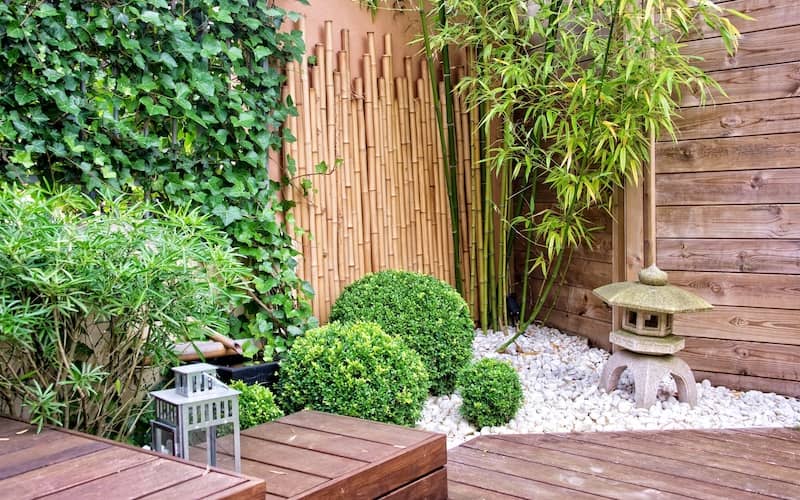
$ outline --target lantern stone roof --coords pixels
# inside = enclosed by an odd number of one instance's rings
[[[653,265],[639,272],[639,282],[620,282],[608,284],[594,289],[593,293],[607,303],[614,306],[619,306],[631,309],[671,314],[680,313],[696,312],[712,309],[711,305],[699,296],[673,285],[667,283],[667,274]]]

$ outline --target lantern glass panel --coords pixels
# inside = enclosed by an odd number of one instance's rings
[[[174,456],[178,456],[180,450],[177,441],[177,431],[176,427],[159,421],[151,421],[152,441],[153,452],[154,451]]]

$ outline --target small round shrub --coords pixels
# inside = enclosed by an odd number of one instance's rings
[[[334,323],[308,331],[303,337],[299,337],[281,364],[278,392],[282,407],[288,411],[295,411],[306,408],[402,425],[413,425],[418,419],[429,388],[429,378],[420,357],[400,339],[389,336],[377,324],[360,322],[352,324]]]
[[[453,393],[457,372],[471,360],[471,347],[474,334],[474,326],[466,302],[450,285],[433,277],[405,271],[382,271],[367,275],[346,287],[334,304],[331,313],[331,320],[344,322],[371,321],[379,324],[387,334],[400,337],[421,356],[431,378],[431,392],[436,395]]]
[[[240,380],[236,380],[229,384],[229,387],[241,392],[239,399],[239,407],[240,427],[244,429],[262,424],[283,416],[283,413],[276,403],[272,392],[266,387],[256,384],[250,385]]]
[[[457,387],[463,399],[461,410],[462,415],[472,424],[477,427],[504,425],[512,419],[521,406],[523,401],[522,387],[517,373],[509,363],[489,358],[485,358],[477,362],[471,363],[459,373]]]

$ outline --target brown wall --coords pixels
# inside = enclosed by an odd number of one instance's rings
[[[699,65],[721,83],[729,96],[716,96],[716,105],[699,109],[693,96],[686,97],[679,122],[680,138],[677,144],[659,144],[656,192],[658,259],[661,268],[668,271],[672,282],[689,288],[715,305],[714,311],[676,319],[677,333],[688,336],[683,358],[689,362],[698,378],[707,377],[715,383],[736,387],[764,389],[786,394],[800,394],[800,93],[800,8],[795,0],[739,0],[723,2],[724,6],[748,13],[755,21],[733,20],[743,34],[737,56],[727,57],[718,37],[688,42],[686,51],[706,58]]]

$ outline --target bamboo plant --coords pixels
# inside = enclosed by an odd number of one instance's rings
[[[682,93],[691,90],[704,100],[711,89],[721,90],[714,80],[693,64],[697,59],[680,51],[680,41],[702,33],[719,35],[729,53],[735,52],[738,32],[727,16],[739,14],[707,0],[545,0],[522,2],[518,0],[440,0],[438,8],[447,10],[447,23],[428,39],[435,50],[442,50],[450,44],[477,48],[468,76],[456,86],[473,109],[482,109],[481,126],[502,122],[502,135],[486,149],[485,165],[491,178],[485,182],[484,233],[488,274],[498,287],[481,295],[481,308],[488,307],[493,328],[502,327],[504,298],[512,285],[506,278],[512,251],[501,247],[492,255],[494,224],[497,219],[509,245],[521,240],[526,247],[521,302],[524,310],[517,333],[498,349],[504,349],[545,311],[549,296],[566,267],[570,250],[592,244],[592,233],[600,228],[591,219],[592,210],[610,210],[613,191],[629,181],[636,182],[648,157],[649,135],[675,138],[674,120]],[[534,271],[542,274],[542,283],[533,300],[527,282]],[[537,184],[550,191],[555,201],[543,206],[536,198]],[[499,197],[492,195],[492,178],[496,179]],[[523,197],[523,203],[508,203],[511,197]],[[517,213],[508,213],[512,207],[519,207]]]

